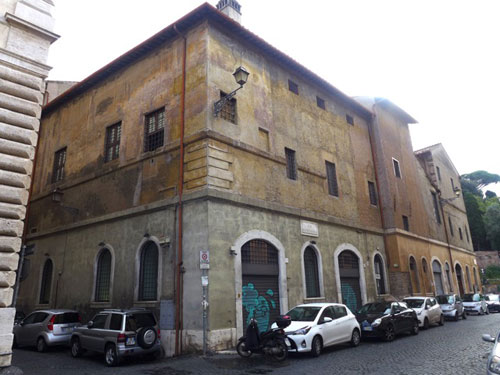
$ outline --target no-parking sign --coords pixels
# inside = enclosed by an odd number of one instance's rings
[[[200,253],[200,269],[208,269],[210,268],[209,263],[209,251],[207,250],[201,250]]]

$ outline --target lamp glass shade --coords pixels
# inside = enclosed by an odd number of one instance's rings
[[[244,68],[241,66],[237,68],[233,74],[237,83],[241,86],[243,86],[247,81],[248,77],[250,73]]]

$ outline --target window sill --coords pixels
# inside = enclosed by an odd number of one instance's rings
[[[158,301],[134,301],[133,307],[154,307],[158,306],[160,302],[159,303],[159,299]]]
[[[90,303],[90,307],[93,308],[111,308],[112,306],[111,302],[94,302],[94,301]]]
[[[323,296],[324,297],[310,297],[304,298],[304,301],[319,301],[327,299]]]

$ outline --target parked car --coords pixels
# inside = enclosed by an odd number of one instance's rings
[[[463,299],[464,308],[467,314],[474,313],[481,315],[485,314],[489,314],[489,310],[486,302],[484,296],[478,293],[471,293],[469,294],[464,294]]]
[[[353,346],[359,345],[361,336],[361,332],[360,327],[354,315],[345,305],[336,303],[315,303],[313,304],[304,304],[296,306],[285,315],[291,317],[291,323],[285,330],[290,341],[291,347],[288,351],[305,352],[309,352],[316,357],[320,355],[324,347],[344,343],[349,343]]]
[[[23,311],[18,311],[16,310],[14,321],[14,325],[16,325],[20,323],[26,316]]]
[[[13,327],[14,341],[14,346],[35,346],[39,352],[45,352],[48,346],[63,345],[68,345],[74,329],[82,324],[80,315],[77,311],[71,310],[55,309],[53,310],[44,310],[34,311]]]
[[[488,311],[491,312],[500,312],[500,296],[497,294],[489,294],[485,296],[485,300],[488,306]]]
[[[500,335],[497,335],[496,338],[493,337],[489,334],[483,334],[482,337],[483,341],[494,343],[494,345],[488,357],[487,366],[487,375],[491,375],[500,374],[500,347],[499,343]]]
[[[465,310],[463,304],[462,300],[459,295],[455,294],[447,294],[443,295],[439,295],[435,297],[440,306],[444,316],[446,318],[452,319],[456,321],[461,317],[465,320],[467,318]]]
[[[403,299],[406,304],[416,312],[419,322],[419,326],[425,329],[429,328],[429,324],[435,324],[444,325],[444,316],[440,306],[437,302],[435,298],[431,297],[408,297]]]
[[[95,315],[87,325],[76,328],[71,337],[71,353],[73,357],[80,357],[84,352],[88,350],[105,354],[105,363],[109,366],[117,366],[123,358],[135,356],[147,355],[153,358],[159,357],[161,353],[160,330],[156,319],[153,313],[144,309],[130,309],[126,310],[111,309],[104,310]]]
[[[403,302],[384,302],[367,303],[356,312],[356,317],[362,328],[362,335],[368,337],[378,337],[382,338],[386,341],[390,341],[394,340],[397,334],[404,332],[409,332],[414,335],[419,334],[419,321],[416,312],[410,308]]]

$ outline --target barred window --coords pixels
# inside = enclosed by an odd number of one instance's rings
[[[110,251],[107,249],[103,249],[100,254],[97,261],[96,279],[95,300],[97,302],[110,302],[110,289],[111,269],[111,265],[112,259]]]
[[[376,283],[377,291],[377,295],[381,295],[386,293],[385,288],[384,272],[383,263],[381,256],[377,254],[374,259],[374,267]]]
[[[105,155],[105,163],[115,159],[119,157],[120,144],[121,134],[121,122],[110,126],[106,128],[106,132]]]
[[[325,160],[328,185],[328,190],[330,195],[338,197],[339,195],[338,183],[336,173],[336,165]]]
[[[409,223],[409,218],[407,216],[403,215],[402,217],[403,223],[403,228],[405,231],[409,231],[410,230]]]
[[[230,100],[226,101],[220,112],[220,114],[221,118],[233,123],[236,124],[236,98],[232,97]],[[220,94],[221,99],[227,95],[227,94],[221,91]]]
[[[351,251],[347,250],[345,250],[340,254],[338,258],[339,264],[339,268],[342,269],[359,269],[359,259],[355,253]]]
[[[158,148],[163,146],[164,142],[165,113],[164,107],[161,109],[149,114],[145,118],[145,130],[144,151],[146,152],[153,151]]]
[[[274,247],[265,241],[260,239],[256,239],[248,242],[242,247],[242,263],[253,264],[278,264],[278,254]]]
[[[368,181],[368,185],[370,202],[371,205],[377,206],[378,202],[377,200],[377,196],[374,182]]]
[[[49,304],[50,299],[51,287],[53,268],[53,264],[51,260],[47,259],[43,268],[42,275],[40,292],[39,303],[42,304]]]
[[[288,178],[293,180],[297,180],[297,169],[296,164],[295,151],[291,149],[285,148],[286,160],[287,165],[286,163],[287,176]]]
[[[311,247],[306,247],[304,254],[304,265],[306,288],[306,297],[309,298],[320,297],[319,273],[318,270],[318,261],[317,256],[315,250]]]
[[[148,241],[141,250],[140,265],[139,297],[139,300],[143,301],[153,301],[157,300],[158,267],[158,248],[154,242]]]
[[[64,148],[59,150],[55,153],[53,170],[52,181],[54,183],[60,181],[64,179],[64,170],[66,158],[66,153],[67,149],[66,147]]]

